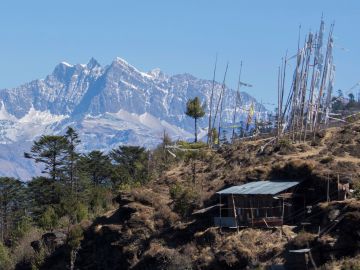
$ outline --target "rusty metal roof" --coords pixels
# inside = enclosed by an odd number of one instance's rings
[[[276,180],[269,180],[267,181],[262,181],[250,182],[243,185],[235,186],[217,192],[217,194],[226,194],[247,195],[275,195],[279,193],[297,185],[301,182],[300,181],[282,180],[274,181]]]

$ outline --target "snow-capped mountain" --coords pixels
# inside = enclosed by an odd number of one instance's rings
[[[110,65],[102,67],[93,57],[87,65],[81,64],[73,65],[63,62],[57,65],[51,75],[43,79],[33,81],[12,89],[0,89],[0,174],[28,179],[39,172],[32,162],[23,158],[23,151],[29,151],[34,139],[43,134],[62,134],[67,126],[71,125],[79,132],[82,142],[82,151],[89,151],[95,149],[106,151],[115,147],[120,144],[141,145],[150,148],[159,143],[164,129],[174,139],[190,139],[193,135],[193,120],[184,114],[187,99],[198,96],[209,105],[212,81],[199,79],[189,74],[182,74],[171,76],[164,74],[159,68],[146,73],[138,70],[121,58],[116,58]],[[236,91],[230,89],[226,89],[223,114],[226,122],[231,123]],[[246,93],[242,92],[241,96],[244,108],[248,108],[253,101],[258,112],[266,110]],[[220,94],[221,84],[215,83],[215,98]],[[199,123],[200,127],[206,128],[208,119],[204,118]],[[205,130],[201,133],[206,134]]]

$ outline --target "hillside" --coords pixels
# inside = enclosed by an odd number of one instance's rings
[[[121,192],[115,199],[118,206],[113,210],[98,218],[91,224],[82,224],[85,233],[75,261],[75,269],[255,269],[259,269],[271,265],[284,265],[290,269],[295,269],[295,265],[299,265],[298,257],[290,254],[288,250],[311,247],[314,263],[324,269],[351,269],[359,264],[355,256],[359,253],[360,217],[360,202],[354,198],[343,201],[321,202],[326,200],[326,183],[335,184],[338,176],[350,178],[356,196],[359,186],[360,146],[360,121],[340,128],[333,128],[320,132],[313,143],[292,144],[284,140],[277,145],[269,145],[262,149],[267,140],[244,141],[215,150],[205,150],[195,159],[183,159],[175,163],[158,178],[144,186]],[[313,184],[320,203],[313,204],[313,213],[301,222],[310,223],[306,230],[299,224],[268,229],[242,228],[238,234],[235,230],[221,230],[213,226],[212,219],[217,208],[210,208],[218,202],[215,192],[224,187],[249,181],[256,179],[301,179]],[[66,250],[61,245],[47,260],[42,269],[63,269]],[[300,265],[305,267],[303,263],[300,259]],[[322,228],[319,236],[318,228]],[[308,262],[310,268],[314,266]]]

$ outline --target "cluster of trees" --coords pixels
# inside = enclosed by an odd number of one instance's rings
[[[107,153],[97,150],[86,153],[80,153],[79,148],[81,143],[78,133],[72,127],[68,127],[64,135],[44,135],[35,141],[29,151],[24,153],[24,157],[32,160],[42,168],[42,176],[36,176],[26,183],[20,179],[8,177],[0,177],[0,269],[8,269],[1,262],[9,263],[9,251],[15,248],[19,241],[32,229],[37,228],[44,231],[51,231],[58,228],[68,228],[69,240],[69,246],[78,245],[81,234],[77,225],[83,220],[94,218],[106,210],[112,204],[112,200],[118,191],[145,184],[152,179],[156,179],[166,170],[179,159],[194,160],[196,153],[179,151],[174,154],[165,147],[173,143],[164,131],[163,141],[158,147],[150,151],[138,146],[120,146]],[[197,120],[205,115],[204,109],[205,105],[200,103],[199,97],[187,102],[186,114],[195,119],[195,141],[197,141]],[[185,215],[189,206],[183,203],[184,199],[195,200],[195,196],[190,192],[179,189],[172,190],[172,195],[177,203],[176,211]],[[189,143],[184,143],[189,147]],[[75,238],[70,236],[74,234]]]
[[[360,108],[360,101],[358,98],[356,101],[355,96],[353,93],[349,93],[345,99],[343,92],[341,91],[343,90],[338,90],[338,94],[337,97],[333,97],[332,100],[332,109],[335,111],[354,110],[359,110]]]
[[[82,154],[78,151],[80,140],[77,132],[69,126],[64,136],[50,135],[44,135],[34,142],[29,152],[24,153],[25,157],[33,160],[40,165],[43,170],[43,176],[34,177],[31,181],[26,182],[10,177],[0,177],[0,246],[5,245],[11,247],[31,228],[35,227],[45,230],[52,230],[58,227],[70,227],[80,222],[84,219],[95,217],[108,208],[112,202],[113,195],[122,189],[144,184],[164,171],[174,158],[167,152],[164,146],[171,142],[168,136],[164,133],[164,141],[158,148],[151,152],[142,147],[136,146],[120,146],[107,153],[96,150],[86,154]]]

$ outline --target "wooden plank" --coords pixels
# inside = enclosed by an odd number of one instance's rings
[[[231,194],[232,198],[233,210],[234,214],[235,222],[237,228],[237,232],[239,232],[239,230],[237,222],[237,215],[235,207],[235,203],[233,194]]]

